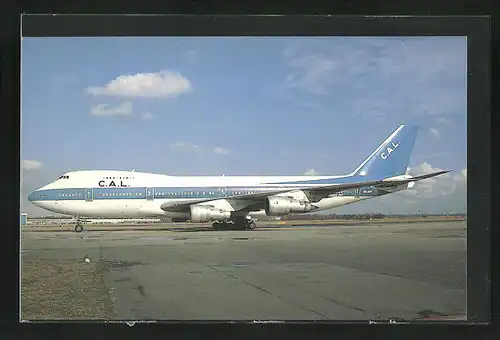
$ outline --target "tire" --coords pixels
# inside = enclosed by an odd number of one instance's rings
[[[252,222],[248,223],[247,228],[249,230],[254,230],[256,227],[256,223],[254,221],[250,221]]]
[[[75,231],[78,232],[78,233],[83,231],[83,226],[81,224],[77,224],[76,226],[75,224]]]

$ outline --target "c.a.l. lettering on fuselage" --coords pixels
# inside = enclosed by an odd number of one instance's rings
[[[120,181],[118,186],[113,180],[108,183],[105,182],[107,181],[102,180],[98,182],[99,187],[130,187],[130,185],[124,184],[123,181]]]

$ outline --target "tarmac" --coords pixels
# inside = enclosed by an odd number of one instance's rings
[[[65,260],[83,266],[88,265],[83,260],[86,255],[92,263],[98,262],[106,265],[103,286],[107,290],[115,312],[110,318],[118,320],[406,320],[464,316],[466,312],[466,222],[401,223],[339,226],[266,227],[260,224],[255,231],[214,231],[200,227],[189,227],[166,230],[85,231],[81,233],[64,231],[54,232],[22,232],[22,262],[28,260]],[[67,283],[71,283],[72,277],[66,277]]]

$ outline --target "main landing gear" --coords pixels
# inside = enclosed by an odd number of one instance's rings
[[[234,218],[230,221],[225,221],[221,222],[217,221],[212,224],[214,230],[254,230],[256,227],[256,223],[251,217],[247,216],[239,216]]]
[[[74,228],[75,232],[80,233],[78,232],[82,232],[84,228],[83,229],[83,224],[81,220],[78,218],[77,217],[76,223]]]

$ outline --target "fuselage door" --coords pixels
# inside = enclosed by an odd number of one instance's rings
[[[218,189],[219,193],[219,197],[222,198],[226,197],[227,195],[227,188],[225,187],[221,187]]]
[[[355,188],[357,189],[354,189],[354,197],[356,198],[360,198],[361,190],[363,189],[359,188]]]
[[[86,188],[85,191],[85,201],[88,202],[92,202],[93,200],[93,189],[91,188]]]
[[[154,200],[154,188],[146,188],[146,200]]]

